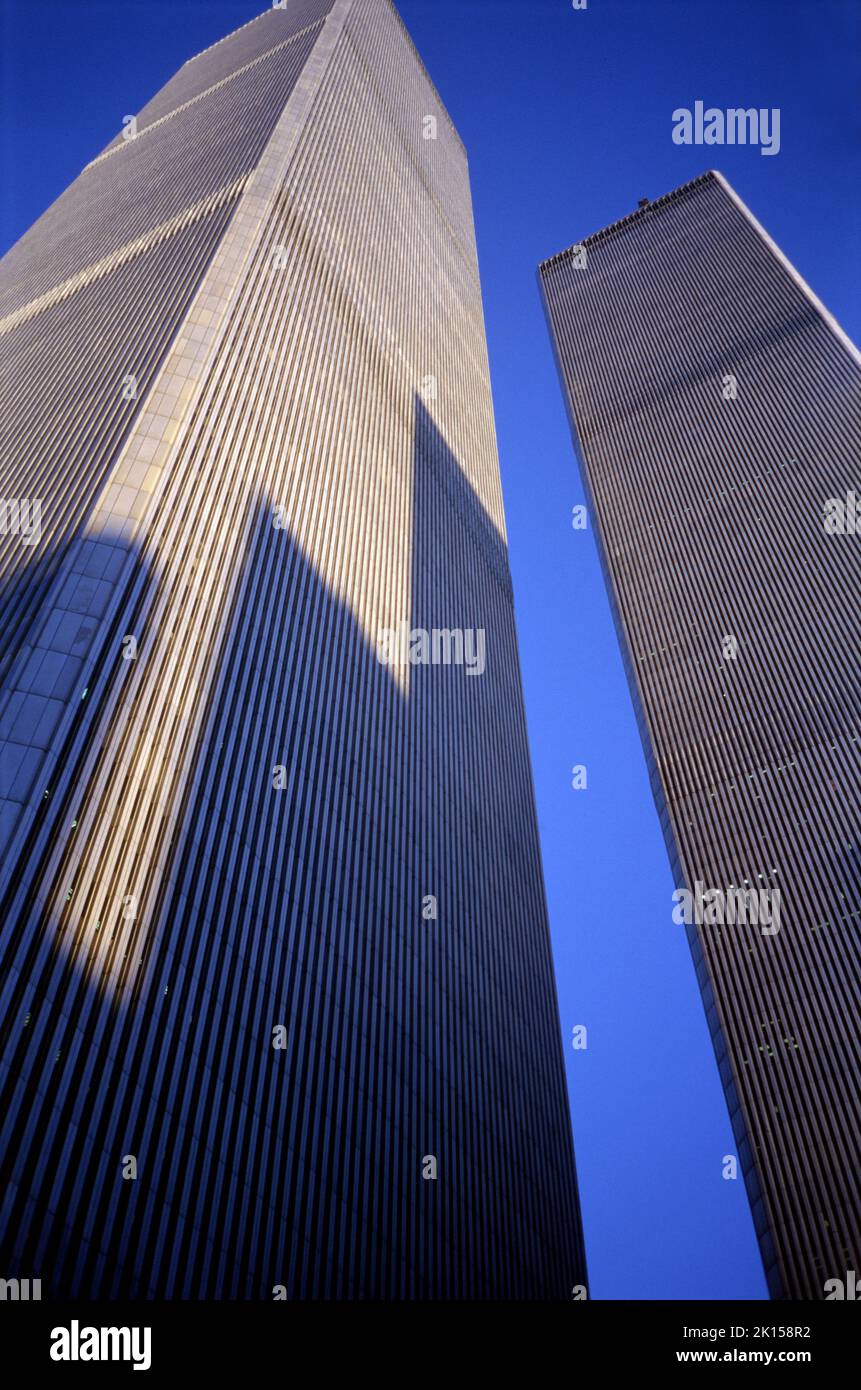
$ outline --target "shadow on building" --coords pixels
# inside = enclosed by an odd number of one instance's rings
[[[251,536],[195,734],[191,771],[180,787],[162,870],[137,921],[100,923],[116,940],[93,944],[94,924],[82,922],[73,933],[41,907],[43,864],[26,862],[27,900],[3,939],[7,964],[18,946],[4,1031],[1,1105],[6,1115],[2,1261],[6,1273],[41,1277],[47,1296],[271,1298],[277,1286],[291,1298],[566,1297],[584,1270],[567,1102],[505,545],[420,399],[415,407],[410,629],[484,631],[486,664],[480,676],[455,665],[412,665],[405,683],[383,664],[349,608],[321,580],[290,533],[273,527],[273,500],[260,493],[253,509]],[[79,785],[55,815],[59,825],[90,792]],[[122,1179],[123,1157],[137,1158],[138,1178]],[[112,675],[100,695],[115,699]]]

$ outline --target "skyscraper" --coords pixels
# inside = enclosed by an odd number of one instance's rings
[[[270,1298],[567,1297],[585,1278],[574,1164],[519,668],[465,151],[389,0],[286,0],[190,61],[91,164],[2,261],[3,451],[0,936],[4,1193],[0,1233],[3,1274],[42,1279],[43,1296]]]
[[[611,601],[677,890],[666,917],[686,922],[772,1296],[822,1298],[827,1278],[841,1278],[861,1261],[861,875],[859,833],[859,590],[861,529],[851,524],[859,481],[860,355],[720,174],[709,172],[541,264],[539,276]]]

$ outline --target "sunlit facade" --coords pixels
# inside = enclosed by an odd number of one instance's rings
[[[0,1235],[3,1273],[41,1279],[44,1297],[570,1298],[585,1276],[572,1144],[517,649],[465,152],[389,0],[287,0],[187,63],[29,231],[0,264],[0,349],[4,353],[2,497],[39,503],[40,525],[2,535],[0,715],[3,1202]],[[428,662],[381,662],[381,632],[429,633]],[[459,660],[461,640],[481,634],[482,663]]]

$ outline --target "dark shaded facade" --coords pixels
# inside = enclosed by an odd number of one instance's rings
[[[708,173],[541,264],[539,277],[651,778],[677,886],[698,895],[735,892],[780,893],[778,931],[763,932],[761,921],[691,921],[688,931],[772,1296],[822,1299],[824,1282],[861,1262],[861,842],[859,838],[859,536],[826,530],[827,502],[858,490],[861,426],[859,354],[719,174]]]
[[[154,1298],[348,1298],[567,1298],[585,1276],[574,1162],[518,661],[465,152],[389,0],[288,0],[191,61],[139,115],[135,139],[114,141],[3,260],[0,341],[20,390],[9,397],[6,496],[42,500],[42,532],[32,545],[4,535],[0,715],[3,1194],[0,1267],[6,1276],[41,1278],[43,1294]],[[482,630],[487,666],[381,664],[378,635],[404,622],[424,631]]]

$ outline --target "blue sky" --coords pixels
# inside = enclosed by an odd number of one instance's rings
[[[537,262],[710,167],[719,167],[853,339],[860,338],[861,284],[855,257],[861,240],[861,119],[858,99],[861,9],[856,0],[589,0],[586,11],[574,11],[569,0],[399,0],[399,9],[468,148],[520,640],[564,1038],[580,1023],[588,1026],[588,1050],[566,1053],[593,1298],[762,1298],[765,1288],[742,1184],[721,1179],[721,1158],[734,1147],[683,929],[671,925],[671,881],[591,533],[571,529],[571,508],[583,499],[535,280]],[[183,61],[264,9],[262,0],[86,0],[2,0],[0,248],[4,252]],[[672,111],[700,100],[715,107],[780,107],[782,149],[772,158],[751,147],[681,147],[671,141]],[[574,763],[588,767],[588,790],[573,792],[569,771]]]

